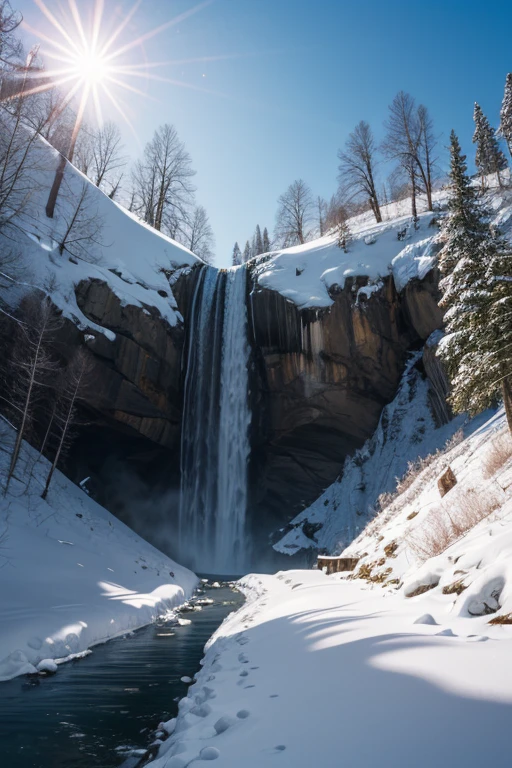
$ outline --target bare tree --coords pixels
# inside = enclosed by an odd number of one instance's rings
[[[87,377],[91,369],[90,360],[84,348],[79,348],[67,366],[62,373],[57,389],[53,411],[50,419],[49,428],[53,430],[57,438],[57,443],[52,463],[48,473],[44,489],[41,495],[44,500],[47,496],[52,478],[64,451],[68,447],[70,440],[70,430],[76,422],[76,409],[77,403],[82,394],[87,382]]]
[[[212,228],[209,222],[208,216],[203,206],[196,206],[193,211],[186,225],[184,234],[178,238],[180,242],[207,263],[212,263],[214,255],[213,250],[215,241]]]
[[[338,157],[340,161],[339,170],[339,182],[345,196],[350,200],[364,199],[368,201],[377,222],[381,222],[382,218],[377,191],[375,173],[375,156],[377,151],[372,131],[368,123],[364,121],[360,121],[354,130],[349,136],[346,142],[344,151],[339,150]]]
[[[390,159],[397,161],[403,173],[408,179],[410,187],[413,216],[416,208],[416,195],[421,188],[426,193],[428,210],[432,210],[432,188],[431,165],[429,175],[426,170],[426,151],[431,163],[433,144],[432,124],[429,118],[426,108],[416,109],[414,98],[401,90],[395,97],[389,108],[389,116],[385,124],[387,135],[382,147],[385,155]]]
[[[328,232],[339,227],[339,225],[346,221],[352,212],[341,199],[341,195],[339,193],[332,196],[328,204],[326,209],[324,227],[325,225],[325,232]]]
[[[70,255],[71,260],[79,258],[86,261],[95,261],[95,246],[102,246],[101,235],[103,227],[103,219],[98,215],[98,211],[94,208],[91,198],[91,192],[87,182],[83,182],[79,196],[70,212],[61,214],[66,227],[59,241],[59,251],[62,255],[66,250]]]
[[[173,125],[165,124],[155,131],[153,138],[145,147],[143,159],[136,163],[133,173],[133,184],[135,195],[135,209],[144,220],[158,230],[170,231],[177,221],[186,221],[189,209],[193,201],[194,188],[190,180],[195,174],[192,168],[191,159]]]
[[[9,0],[0,0],[0,82],[2,78],[2,72],[9,69],[15,61],[19,59],[22,50],[20,41],[17,37],[15,33],[22,21],[21,14],[13,10]]]
[[[314,206],[311,190],[303,180],[299,179],[290,184],[286,192],[279,197],[276,219],[275,236],[280,242],[282,247],[305,243],[311,236],[311,226],[313,222]]]
[[[11,381],[9,403],[13,412],[13,419],[16,423],[17,431],[6,482],[6,492],[16,467],[22,443],[32,425],[34,409],[41,392],[58,370],[58,365],[49,351],[50,340],[61,325],[61,321],[56,314],[50,299],[46,296],[42,299],[35,294],[23,300],[21,307],[21,319],[17,324],[12,357],[10,361]]]
[[[75,166],[90,178],[96,186],[109,194],[118,189],[121,175],[121,169],[126,165],[127,159],[123,152],[121,133],[117,125],[112,122],[107,122],[96,130],[84,125],[76,145],[74,159]]]
[[[424,181],[429,208],[432,211],[432,200],[433,184],[436,176],[437,166],[437,159],[434,155],[435,148],[437,144],[437,140],[434,131],[433,122],[427,109],[424,105],[420,104],[417,111],[420,139],[420,154],[421,164],[424,170]]]

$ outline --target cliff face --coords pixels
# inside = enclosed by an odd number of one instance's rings
[[[158,312],[150,307],[122,306],[120,301],[105,282],[90,280],[78,284],[76,291],[78,306],[88,319],[114,332],[116,337],[112,342],[101,334],[87,337],[86,344],[92,353],[94,386],[88,388],[86,396],[87,405],[111,422],[115,428],[137,434],[157,445],[173,450],[179,446],[181,426],[181,361],[184,339],[183,324],[171,327],[161,318]]]
[[[250,279],[247,298],[252,360],[250,378],[250,397],[252,408],[249,518],[257,535],[277,529],[320,495],[338,476],[345,458],[373,434],[383,407],[394,398],[410,350],[419,347],[443,321],[437,305],[439,276],[434,269],[422,280],[413,280],[398,294],[391,277],[384,280],[381,288],[364,290],[366,278],[348,279],[344,288],[332,291],[333,305],[325,310],[301,310],[278,293],[260,287]],[[104,281],[89,280],[79,284],[76,290],[78,307],[88,319],[116,333],[114,342],[97,333],[85,338],[93,360],[93,382],[86,396],[86,406],[93,415],[93,425],[75,453],[75,473],[92,473],[100,482],[100,500],[123,517],[123,488],[103,487],[106,474],[103,466],[113,452],[117,461],[135,468],[153,490],[158,477],[162,486],[179,488],[179,454],[183,395],[185,338],[191,298],[199,271],[195,268],[184,274],[172,288],[185,322],[171,328],[153,307],[124,306]],[[91,454],[91,439],[97,440],[99,430],[105,448],[95,467],[84,459]],[[74,331],[78,341],[83,335],[68,328],[69,342]],[[442,420],[442,398],[437,405]],[[440,376],[433,359],[430,367]]]
[[[277,523],[314,500],[339,474],[345,456],[361,446],[376,428],[383,407],[394,397],[403,371],[408,350],[418,347],[443,321],[438,305],[438,275],[433,269],[424,280],[411,281],[401,294],[397,294],[392,278],[385,279],[381,290],[364,292],[365,278],[346,282],[345,287],[332,294],[335,303],[327,310],[299,310],[278,293],[255,287],[250,297],[250,308],[256,364],[252,387],[257,393],[258,405],[262,412],[253,426],[252,511],[255,518],[270,517]]]

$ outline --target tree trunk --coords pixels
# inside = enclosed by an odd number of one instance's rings
[[[512,435],[512,377],[507,375],[502,381],[502,392],[506,416],[509,430]]]

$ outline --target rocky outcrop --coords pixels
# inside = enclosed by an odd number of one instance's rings
[[[100,333],[86,335],[86,344],[92,353],[93,369],[91,377],[95,385],[87,388],[86,401],[89,407],[105,417],[118,428],[139,434],[157,445],[175,449],[179,444],[181,425],[181,360],[184,338],[184,326],[170,327],[153,307],[124,306],[106,283],[98,280],[88,280],[79,284],[76,289],[77,302],[85,317],[117,334],[113,342]]]
[[[366,298],[361,290],[367,278],[346,281],[345,287],[333,293],[334,304],[326,310],[300,310],[279,294],[254,286],[250,297],[255,368],[252,390],[258,393],[260,416],[253,427],[252,510],[254,518],[273,517],[275,523],[283,523],[283,511],[288,519],[304,505],[308,505],[338,476],[345,457],[362,444],[375,431],[383,406],[394,398],[409,350],[419,347],[443,321],[437,302],[437,273],[433,271],[422,281],[412,281],[401,294],[396,293],[392,278],[385,279],[383,287]]]

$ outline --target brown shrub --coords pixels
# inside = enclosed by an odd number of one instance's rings
[[[495,436],[490,449],[487,453],[483,465],[483,473],[485,478],[489,478],[495,475],[507,462],[512,456],[512,439],[509,433],[505,432]]]
[[[447,508],[441,506],[433,508],[421,526],[409,532],[405,537],[407,545],[421,562],[442,553],[452,544],[463,536],[477,524],[495,511],[500,505],[498,498],[490,493],[478,493],[471,488],[459,497],[457,504]]]

